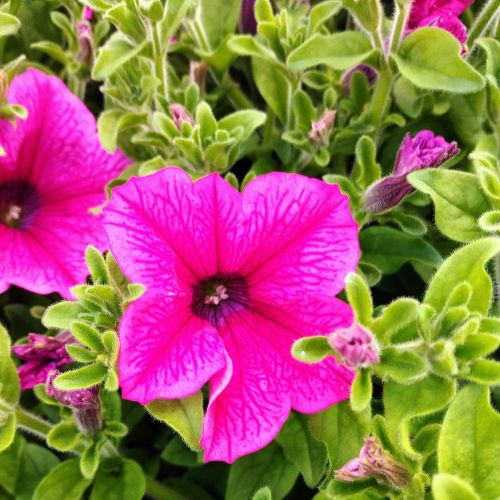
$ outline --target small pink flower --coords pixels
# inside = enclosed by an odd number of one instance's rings
[[[83,10],[83,14],[82,15],[83,19],[88,21],[92,20],[94,12],[93,13],[93,9],[87,6],[85,6]]]
[[[409,474],[405,467],[395,460],[390,454],[383,450],[380,443],[376,437],[365,437],[365,441],[358,456],[348,462],[340,469],[336,472],[335,477],[338,481],[351,482],[372,477],[379,481],[397,488],[403,488],[408,484],[409,478]]]
[[[357,323],[353,323],[349,328],[338,329],[329,336],[330,345],[342,356],[344,364],[350,368],[356,368],[365,367],[379,362],[379,355],[380,349],[377,342],[370,331],[369,331]]]
[[[406,195],[412,193],[414,189],[407,180],[407,175],[412,172],[418,170],[437,167],[460,152],[456,142],[448,143],[443,137],[435,135],[431,130],[419,131],[413,138],[407,133],[399,149],[393,174],[384,178],[370,186],[365,195],[364,201],[366,210],[371,213],[378,213],[388,210],[401,202]]]
[[[320,119],[316,121],[311,124],[311,129],[309,133],[309,138],[314,142],[319,143],[324,145],[328,145],[330,137],[333,127],[336,115],[336,111],[326,109]]]
[[[90,242],[102,250],[106,250],[106,240],[100,217],[89,214],[89,209],[105,202],[105,186],[123,170],[129,161],[120,153],[110,155],[102,149],[97,135],[95,118],[80,100],[69,91],[61,80],[32,69],[14,78],[7,93],[9,102],[25,106],[29,114],[26,120],[17,119],[16,128],[6,120],[0,120],[0,138],[7,155],[0,158],[0,291],[12,283],[36,293],[45,294],[56,291],[67,297],[71,286],[85,281],[88,272],[84,260],[84,250]]]
[[[52,370],[48,375],[46,381],[46,391],[47,395],[62,404],[71,408],[78,428],[82,433],[89,435],[93,434],[102,428],[101,406],[99,396],[99,387],[97,386],[86,389],[71,391],[63,391],[55,388],[54,381],[60,373],[58,370]]]
[[[189,175],[177,168],[167,168],[150,176],[130,179],[124,186],[117,187],[105,212],[107,230],[113,253],[130,279],[147,286],[147,293],[127,309],[120,324],[119,380],[124,398],[146,404],[156,399],[184,398],[199,390],[210,380],[210,398],[201,440],[206,461],[221,460],[229,462],[262,448],[275,437],[292,408],[303,413],[317,412],[349,397],[353,372],[337,363],[333,357],[315,365],[298,362],[291,356],[291,346],[296,339],[309,335],[327,334],[352,322],[352,309],[334,296],[343,288],[346,275],[355,269],[359,258],[357,227],[349,211],[347,199],[336,186],[296,174],[274,173],[258,177],[249,183],[242,194],[215,173],[193,183]]]
[[[169,106],[169,111],[175,124],[179,131],[180,131],[184,122],[187,122],[192,126],[196,125],[192,117],[188,111],[183,105],[176,103]]]
[[[41,383],[45,383],[47,376],[50,371],[73,363],[72,359],[67,353],[65,347],[67,344],[76,342],[73,336],[68,332],[63,332],[55,337],[32,333],[28,334],[28,344],[22,345],[13,345],[12,350],[17,357],[26,362],[17,369],[20,380],[22,390],[30,389]]]

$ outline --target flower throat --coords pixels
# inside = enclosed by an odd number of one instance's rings
[[[4,182],[0,182],[0,223],[8,227],[16,229],[24,229],[29,226],[35,213],[40,206],[40,198],[35,188],[25,181],[12,180]]]

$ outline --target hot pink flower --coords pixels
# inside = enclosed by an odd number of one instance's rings
[[[20,345],[13,345],[12,350],[16,356],[26,362],[17,368],[22,390],[30,389],[38,384],[45,383],[49,373],[53,370],[74,363],[73,359],[67,354],[65,347],[68,343],[72,343],[76,342],[74,338],[70,332],[63,332],[54,337],[33,333],[28,334],[28,344]]]
[[[150,176],[132,180],[115,190],[110,204],[105,210],[106,226],[113,253],[129,278],[147,286],[147,293],[127,309],[120,326],[119,378],[124,398],[146,404],[156,399],[182,398],[197,392],[209,379],[211,392],[201,443],[205,451],[205,460],[223,460],[229,462],[263,447],[275,437],[292,408],[303,413],[316,412],[349,397],[353,373],[330,358],[316,365],[309,365],[293,360],[290,350],[294,340],[308,335],[325,334],[351,323],[352,311],[348,305],[333,296],[342,289],[345,276],[356,268],[359,254],[357,227],[349,211],[347,198],[335,186],[294,174],[274,173],[259,177],[249,183],[242,195],[218,175],[212,174],[195,182],[181,169],[168,168]]]
[[[110,155],[101,148],[96,130],[96,121],[84,104],[66,88],[62,81],[33,68],[13,79],[7,95],[9,102],[23,105],[29,113],[27,120],[18,120],[15,128],[6,120],[0,120],[0,137],[7,156],[0,157],[0,290],[12,284],[43,294],[56,291],[67,297],[69,287],[85,280],[88,273],[84,259],[84,249],[91,243],[104,250],[107,244],[100,217],[89,214],[89,209],[103,203],[105,199],[104,186],[122,171],[128,160],[120,153]]]

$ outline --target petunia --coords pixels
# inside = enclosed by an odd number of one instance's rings
[[[71,333],[67,332],[63,332],[55,337],[32,333],[28,334],[28,343],[21,345],[13,345],[12,350],[17,357],[26,362],[17,368],[22,390],[30,389],[38,384],[45,383],[48,375],[52,370],[74,363],[71,357],[67,353],[65,347],[68,343],[72,343],[76,342]]]
[[[413,193],[414,189],[407,180],[408,174],[414,171],[429,168],[437,167],[460,152],[456,142],[448,143],[443,137],[435,135],[431,130],[419,131],[413,138],[407,133],[399,149],[393,173],[370,186],[365,194],[364,203],[367,212],[378,213],[388,210],[399,204],[407,194]]]
[[[89,209],[105,202],[105,186],[121,172],[129,161],[120,153],[110,155],[101,148],[96,130],[96,120],[82,102],[68,90],[62,81],[32,68],[13,79],[7,94],[8,101],[24,106],[28,112],[27,120],[18,120],[15,128],[6,120],[0,120],[0,136],[6,155],[0,158],[0,291],[11,284],[42,294],[57,292],[68,297],[70,287],[84,281],[88,272],[84,260],[84,251],[89,242],[103,250],[106,248],[106,239],[102,224],[102,217],[89,214]]]
[[[258,177],[249,183],[242,194],[214,173],[195,182],[181,169],[167,168],[151,176],[132,179],[114,190],[111,202],[105,210],[106,226],[113,253],[130,279],[146,285],[147,293],[126,310],[120,326],[119,380],[124,398],[146,404],[157,399],[183,398],[196,392],[210,380],[210,399],[204,422],[201,442],[206,461],[221,460],[229,462],[263,447],[275,437],[292,408],[303,413],[317,412],[349,397],[353,373],[332,358],[314,366],[293,360],[290,350],[294,340],[308,335],[327,334],[352,322],[352,309],[334,296],[343,289],[345,276],[356,268],[359,255],[357,227],[349,211],[347,199],[336,186],[294,174],[274,173]]]
[[[412,31],[418,28],[430,26],[438,27],[451,33],[462,44],[463,52],[466,52],[467,31],[465,26],[458,17],[474,0],[415,0],[412,5],[407,25],[408,31]]]
[[[379,355],[380,349],[376,340],[371,332],[357,323],[353,323],[349,328],[343,328],[335,331],[329,337],[329,343],[342,357],[345,365],[352,368],[366,367],[372,364],[377,364],[380,360]]]

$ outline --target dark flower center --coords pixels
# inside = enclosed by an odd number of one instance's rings
[[[219,274],[202,280],[193,287],[193,295],[191,307],[194,314],[210,322],[213,326],[218,327],[222,326],[225,322],[228,315],[239,310],[248,305],[248,286],[246,281],[242,276],[234,274]]]
[[[4,182],[0,182],[0,223],[12,228],[19,229],[26,229],[29,225],[35,213],[40,206],[40,198],[38,193],[34,187],[25,181],[14,180]]]

